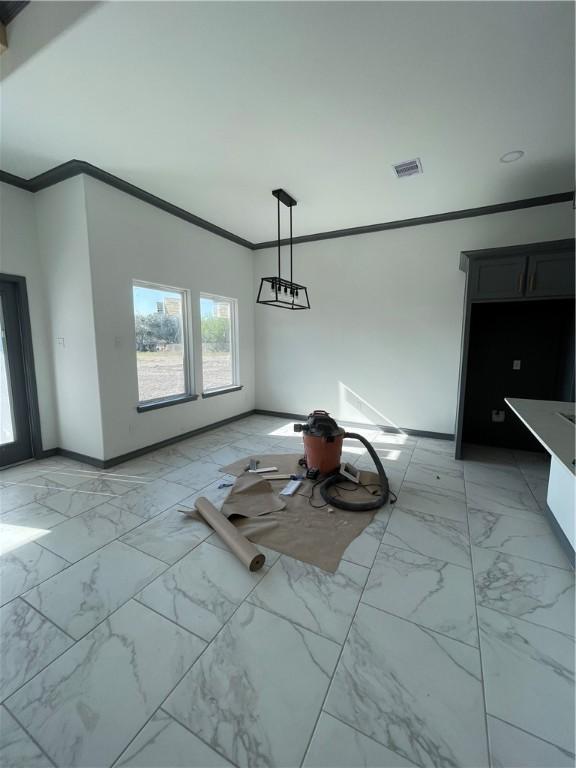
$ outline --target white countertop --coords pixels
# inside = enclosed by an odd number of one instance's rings
[[[575,404],[571,402],[537,400],[514,398],[505,398],[505,401],[514,412],[550,454],[554,456],[566,466],[572,473],[576,475],[576,467],[573,463],[576,455],[576,426],[561,414],[575,415]]]

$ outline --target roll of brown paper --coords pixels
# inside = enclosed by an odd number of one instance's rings
[[[198,513],[205,521],[222,539],[243,564],[251,571],[258,571],[265,564],[265,556],[229,522],[227,518],[215,508],[211,502],[203,496],[195,500],[195,506]]]

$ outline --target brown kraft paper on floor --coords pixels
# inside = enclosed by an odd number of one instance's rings
[[[255,517],[285,510],[286,504],[284,497],[280,498],[278,494],[287,481],[282,484],[278,481],[273,484],[278,487],[274,490],[272,484],[258,475],[246,473],[238,477],[220,511],[228,518],[237,515],[244,517]]]
[[[245,474],[252,476],[255,474],[246,472],[246,468],[249,464],[251,458],[257,459],[259,462],[258,468],[276,467],[278,471],[277,474],[301,474],[305,473],[305,468],[299,466],[298,461],[304,455],[299,453],[291,453],[287,454],[254,455],[246,457],[220,469],[221,472],[239,477]],[[283,486],[279,485],[280,481],[277,482],[279,491]],[[271,475],[276,473],[268,473]]]
[[[269,481],[244,472],[248,460],[243,460],[223,469],[228,475],[242,472],[222,507],[222,512],[238,529],[243,535],[255,544],[264,546],[331,572],[336,571],[343,554],[352,541],[372,522],[376,510],[357,512],[341,510],[327,505],[315,509],[308,501],[314,485],[313,481],[305,480],[293,497],[277,497],[278,492],[286,485],[287,480]],[[279,473],[286,474],[298,471],[298,454],[260,456],[260,466],[278,466]],[[339,497],[355,502],[373,500],[374,496],[369,492],[377,488],[363,489],[351,482],[343,482],[338,490]],[[361,482],[365,484],[379,482],[376,473],[361,471]],[[321,505],[323,501],[316,485],[312,504]]]

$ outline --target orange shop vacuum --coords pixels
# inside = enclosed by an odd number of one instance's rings
[[[294,425],[294,431],[303,433],[304,451],[303,462],[308,469],[309,475],[325,477],[321,482],[320,493],[326,503],[340,509],[355,511],[363,511],[380,508],[387,502],[390,492],[388,480],[380,459],[372,445],[360,434],[344,431],[325,410],[314,410],[308,417],[306,423]],[[378,490],[374,492],[375,500],[359,502],[348,501],[332,493],[330,489],[336,490],[335,486],[351,479],[345,468],[341,464],[342,445],[345,438],[357,440],[364,445],[372,459],[379,477]],[[353,481],[359,483],[359,478]],[[355,471],[353,467],[349,471]]]

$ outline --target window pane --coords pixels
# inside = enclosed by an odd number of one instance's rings
[[[183,309],[183,293],[159,287],[148,287],[135,284],[133,290],[139,399],[140,402],[169,398],[187,393],[185,369],[185,355]]]
[[[234,324],[235,302],[233,300],[216,297],[201,296],[201,320],[203,375],[203,385],[204,391],[228,387],[235,385]]]

